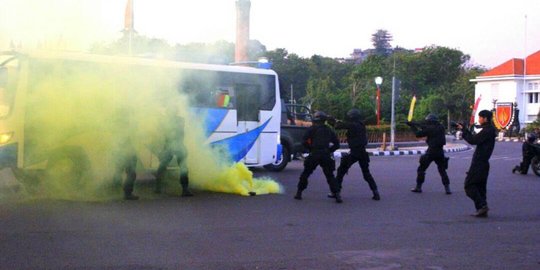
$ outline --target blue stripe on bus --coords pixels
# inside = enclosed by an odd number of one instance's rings
[[[192,111],[196,116],[200,116],[204,117],[203,121],[205,130],[204,129],[206,137],[209,137],[219,126],[223,121],[229,110],[225,109],[202,108],[193,108]]]
[[[0,146],[0,169],[2,169],[6,167],[15,167],[17,162],[17,149],[18,145],[16,143],[12,144]]]
[[[262,125],[252,130],[245,133],[239,134],[235,136],[211,143],[213,147],[223,148],[227,149],[231,159],[235,162],[237,162],[244,158],[266,126],[267,126],[271,119],[270,118]]]

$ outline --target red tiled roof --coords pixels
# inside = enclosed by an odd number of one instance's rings
[[[489,76],[519,75],[524,75],[524,63],[523,59],[513,58],[494,68],[480,75],[480,77]],[[538,51],[533,54],[529,55],[526,59],[526,75],[540,75],[540,51]]]

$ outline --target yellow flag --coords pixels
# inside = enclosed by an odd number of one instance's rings
[[[413,96],[413,97],[411,101],[408,117],[407,119],[409,122],[412,121],[413,116],[414,108],[416,101],[416,96]]]

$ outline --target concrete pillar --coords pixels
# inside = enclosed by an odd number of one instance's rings
[[[249,0],[237,0],[236,3],[237,18],[236,33],[235,56],[235,62],[243,62],[248,61],[248,46],[249,36],[250,8],[251,4]]]

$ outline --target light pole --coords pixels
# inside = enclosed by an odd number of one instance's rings
[[[390,148],[391,150],[395,150],[395,104],[396,80],[394,76],[392,78],[392,89],[391,108],[391,137]]]
[[[375,78],[375,82],[377,86],[376,101],[376,106],[377,110],[376,112],[377,122],[377,126],[380,126],[380,85],[382,84],[383,80],[383,78],[379,76]]]

